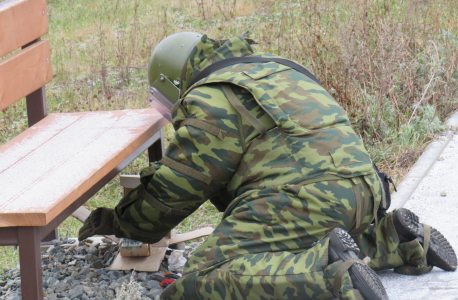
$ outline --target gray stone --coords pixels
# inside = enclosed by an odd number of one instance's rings
[[[112,290],[115,290],[117,288],[118,284],[115,282],[111,282],[108,288]]]
[[[97,247],[97,245],[93,245],[89,247],[88,252],[90,254],[94,254],[92,255],[97,256],[99,255],[99,251]]]
[[[50,294],[45,298],[48,300],[53,300],[58,299],[58,295],[56,294]]]
[[[122,283],[126,283],[130,282],[130,277],[132,276],[128,275],[125,275],[127,276],[122,277],[117,280],[118,285],[121,285]]]
[[[81,291],[75,291],[77,292],[73,292],[70,296],[70,299],[74,299],[82,296],[83,294],[83,292]]]
[[[90,298],[85,294],[84,294],[79,298],[82,300],[89,300]]]
[[[47,250],[47,253],[50,255],[55,255],[57,252],[56,248],[54,246],[50,246]]]
[[[90,248],[86,246],[83,246],[80,252],[80,254],[84,255],[88,254],[88,251],[86,251]]]
[[[81,269],[80,273],[81,275],[85,275],[89,273],[91,271],[89,267],[85,267]]]
[[[71,261],[68,263],[68,266],[75,266],[75,265],[77,261],[75,260]]]
[[[113,299],[115,295],[114,291],[112,290],[107,290],[105,293],[108,298]]]
[[[79,260],[84,260],[86,258],[85,255],[74,255],[73,258]]]
[[[71,274],[71,278],[72,277],[76,279],[79,279],[80,277],[80,276],[79,272],[75,270],[75,272],[74,270]]]
[[[104,265],[102,261],[101,260],[97,260],[97,261],[92,262],[90,266],[93,268],[95,268],[99,269],[104,267]]]
[[[158,296],[160,296],[162,294],[163,290],[162,288],[157,288],[150,290],[146,295],[146,296],[151,298],[154,299]]]
[[[59,281],[58,279],[54,277],[50,277],[47,281],[48,286],[50,286],[54,284],[55,283],[59,282]]]
[[[158,281],[154,280],[149,280],[148,282],[147,280],[145,287],[149,289],[161,288],[161,287]]]
[[[112,257],[110,258],[109,258],[107,262],[105,264],[106,266],[110,266],[113,261],[114,258]]]
[[[85,266],[85,262],[82,260],[78,260],[75,266],[80,267],[84,267]]]
[[[107,274],[107,276],[112,277],[110,278],[118,279],[124,276],[123,272],[116,270],[112,270],[114,271],[109,271]]]
[[[137,277],[137,281],[144,282],[142,281],[146,281],[147,275],[147,273],[143,272],[139,272],[141,273],[138,273]]]
[[[100,245],[98,248],[99,253],[102,254],[106,252],[110,247],[106,245]]]
[[[105,252],[103,257],[103,261],[106,262],[111,258],[113,253],[110,251],[106,251],[108,252]]]
[[[86,276],[87,278],[92,279],[97,277],[97,274],[94,272],[89,272]]]
[[[92,254],[87,254],[86,257],[86,261],[89,265],[90,264],[100,259],[96,256]]]
[[[88,287],[84,287],[83,289],[87,296],[90,297],[94,297],[96,293],[95,292],[93,289],[93,288]]]
[[[80,297],[84,294],[83,288],[85,288],[81,285],[79,285],[73,288],[73,289],[69,291],[70,295],[69,299],[74,299]]]
[[[106,243],[106,244],[110,245],[114,242],[113,241],[107,238],[102,238],[102,242]]]
[[[0,287],[4,287],[6,284],[6,282],[5,281],[1,281],[0,279]]]
[[[54,288],[55,293],[61,293],[65,291],[70,289],[70,284],[66,282],[60,282],[55,285],[55,290]]]

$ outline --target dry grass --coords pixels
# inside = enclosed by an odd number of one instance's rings
[[[166,0],[162,1],[118,0],[84,0],[76,1],[48,0],[48,4],[54,80],[46,87],[49,112],[64,112],[134,108],[145,107],[148,87],[146,70],[148,58],[155,45],[166,36],[178,31],[192,31],[206,33],[211,37],[220,38],[238,35],[247,30],[259,43],[257,50],[271,52],[301,62],[320,79],[324,86],[349,113],[355,128],[363,139],[373,158],[398,181],[405,175],[434,135],[443,130],[442,123],[457,107],[457,79],[458,8],[454,0],[309,0],[305,1],[241,0]],[[0,113],[0,144],[8,141],[26,128],[25,101],[21,101]],[[185,231],[197,226],[216,225],[220,214],[207,203],[178,227],[178,231]],[[121,189],[115,179],[86,204],[92,209],[98,206],[115,206],[121,197]],[[11,248],[0,248],[0,266],[13,266],[18,256]],[[80,224],[71,218],[62,224],[60,232],[64,235],[75,236]],[[123,173],[135,173],[147,164],[145,154],[128,167]],[[170,126],[166,128],[166,140],[171,138],[173,131]]]

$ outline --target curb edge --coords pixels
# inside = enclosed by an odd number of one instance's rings
[[[390,211],[403,207],[423,179],[429,172],[458,129],[458,110],[449,119],[445,125],[449,128],[444,135],[442,135],[435,141],[429,145],[411,169],[407,175],[397,187],[398,192],[391,194],[391,204]]]

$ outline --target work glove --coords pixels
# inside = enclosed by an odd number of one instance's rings
[[[89,237],[97,234],[100,235],[111,235],[115,233],[114,222],[114,209],[104,208],[100,207],[91,213],[85,221],[83,225],[80,229],[78,239],[80,241],[84,240]]]

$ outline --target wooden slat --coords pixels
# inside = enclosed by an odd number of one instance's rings
[[[48,24],[46,0],[8,0],[0,3],[0,57],[14,50],[19,48],[32,41],[42,36],[48,32]]]
[[[66,114],[52,114],[0,147],[0,227],[19,226],[45,226],[136,150],[160,130],[168,122],[154,109],[131,110],[100,112],[89,112]]]
[[[27,48],[4,60],[0,61],[0,111],[29,94],[40,88],[52,80],[52,72],[50,54],[50,45],[48,40],[43,40]]]

